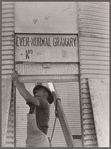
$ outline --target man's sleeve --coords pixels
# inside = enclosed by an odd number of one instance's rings
[[[48,108],[49,106],[49,105],[48,101],[43,99],[39,99],[40,103],[40,107],[43,108]]]

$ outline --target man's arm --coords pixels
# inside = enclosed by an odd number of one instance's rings
[[[12,75],[12,79],[13,79],[19,92],[26,101],[28,102],[28,101],[37,106],[41,105],[40,104],[39,100],[38,99],[38,98],[33,97],[26,89],[24,84],[19,81],[19,77],[17,72],[14,72]]]

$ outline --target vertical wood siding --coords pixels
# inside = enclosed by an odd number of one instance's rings
[[[78,18],[79,38],[79,43],[80,63],[81,83],[81,98],[82,108],[83,128],[83,145],[86,147],[96,146],[98,145],[96,135],[94,120],[93,115],[91,102],[89,94],[88,83],[87,79],[91,78],[95,79],[100,78],[105,79],[109,78],[109,2],[78,2]]]
[[[14,69],[14,2],[2,2],[2,78],[7,78],[12,72],[13,67]]]
[[[3,87],[7,87],[6,88],[7,94],[9,94],[10,94],[10,96],[8,95],[7,98],[10,102],[9,105],[7,105],[9,109],[7,116],[8,117],[7,122],[6,131],[7,129],[5,143],[5,147],[14,147],[14,102],[15,100],[13,95],[12,80],[10,79],[10,75],[12,72],[13,67],[14,69],[14,2],[2,2],[2,49],[1,53],[2,63],[2,82],[6,81],[7,82],[7,86],[6,83],[4,86],[2,83]],[[2,93],[3,97],[4,97],[6,93],[5,90],[4,92],[2,87],[2,89]],[[8,101],[7,100],[5,104],[7,104]],[[5,98],[2,98],[2,102],[4,99]],[[2,130],[3,128],[5,126],[2,126]],[[3,102],[2,105],[3,107]]]

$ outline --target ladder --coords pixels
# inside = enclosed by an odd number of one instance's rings
[[[16,115],[15,102],[14,98],[15,100],[15,87],[13,82],[12,87],[12,93],[10,106],[9,115],[8,121],[7,132],[6,136],[5,147],[16,147]],[[60,122],[61,126],[65,139],[67,146],[68,147],[74,147],[74,142],[69,128],[67,120],[65,116],[65,114],[61,104],[60,99],[56,91],[56,89],[52,90],[51,84],[52,85],[54,89],[53,83],[51,83],[50,82],[49,87],[52,92],[54,99],[55,109],[56,107],[58,117]]]
[[[55,88],[54,84],[52,83],[48,83],[49,85],[49,87],[52,92],[54,98],[54,102],[55,108],[57,112],[57,115],[59,119],[61,126],[65,139],[67,146],[68,147],[74,147],[74,142],[72,137],[71,132],[69,128],[69,126],[66,118],[65,115],[64,111],[61,104],[60,99]]]
[[[16,136],[15,131],[16,133],[15,128],[16,130],[16,125],[15,120],[16,122],[15,112],[16,108],[15,110],[15,87],[13,81],[12,84],[11,99],[10,106],[8,120],[7,131],[5,143],[5,147],[16,147]]]

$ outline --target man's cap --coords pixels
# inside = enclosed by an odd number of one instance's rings
[[[50,90],[46,87],[42,85],[36,85],[33,90],[33,94],[35,95],[36,90],[41,89],[39,88],[44,88],[48,93],[49,94],[48,99],[47,99],[50,104],[52,104],[52,103],[54,100],[53,96]]]

